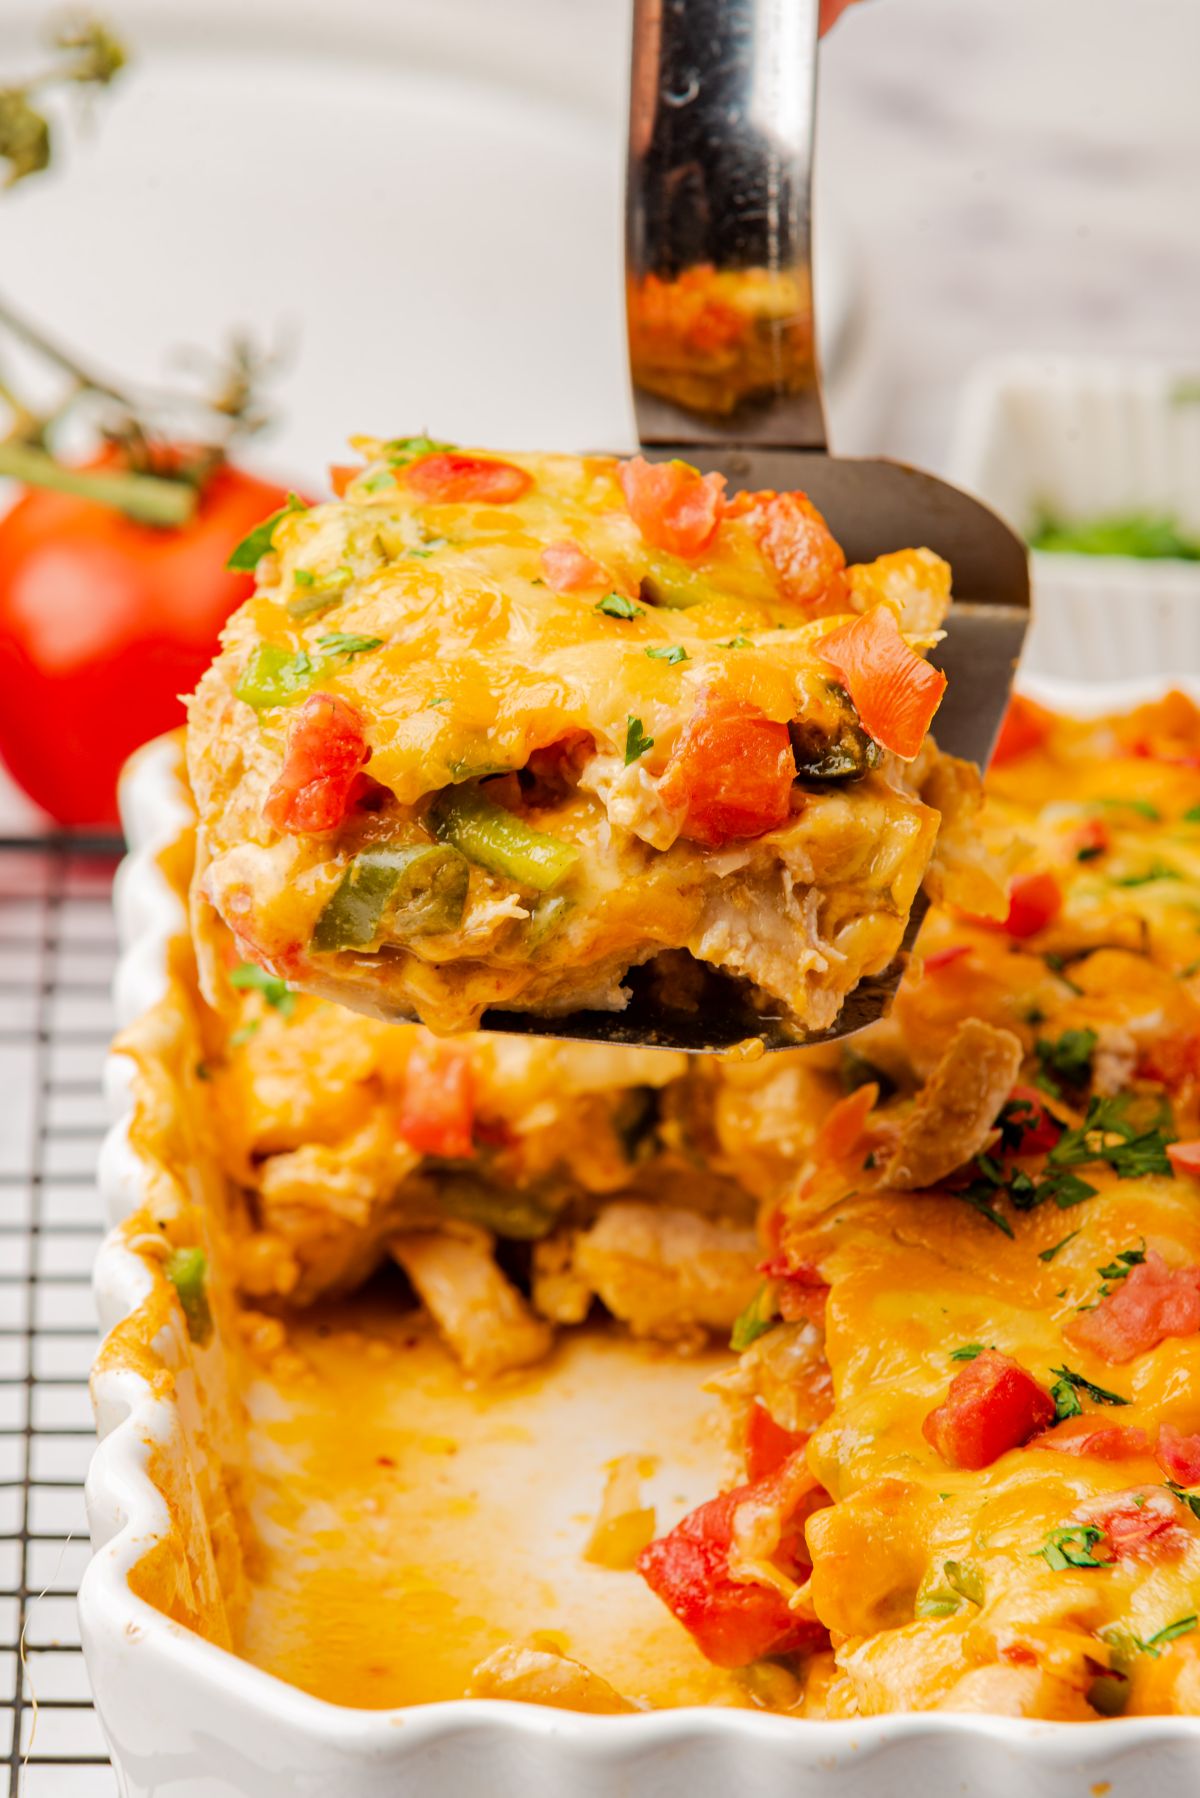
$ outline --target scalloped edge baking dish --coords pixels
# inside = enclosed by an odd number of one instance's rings
[[[769,1798],[952,1798],[1010,1798],[1016,1778],[1034,1798],[1083,1798],[1086,1792],[1133,1798],[1155,1781],[1167,1795],[1194,1788],[1200,1769],[1200,1719],[1165,1717],[1076,1724],[932,1713],[826,1723],[710,1708],[597,1718],[508,1702],[463,1700],[387,1711],[354,1710],[323,1702],[238,1659],[147,1604],[128,1584],[131,1570],[177,1529],[161,1487],[168,1468],[176,1486],[191,1486],[187,1408],[190,1347],[166,1326],[155,1340],[156,1368],[105,1354],[93,1375],[93,1399],[101,1438],[85,1486],[93,1554],[78,1594],[82,1639],[97,1706],[125,1798],[311,1798],[405,1798],[416,1794],[488,1792],[490,1798],[611,1798],[683,1793],[704,1798],[750,1789]],[[187,928],[183,907],[160,870],[157,858],[190,822],[176,740],[160,739],[133,758],[123,787],[123,809],[131,850],[117,877],[115,900],[123,951],[115,979],[117,1019],[123,1026],[157,1001],[166,986],[169,941]],[[129,1061],[112,1056],[107,1086],[117,1117],[102,1150],[99,1188],[113,1226],[143,1204],[151,1171],[130,1147]],[[147,1270],[113,1230],[98,1259],[94,1283],[102,1325],[109,1333],[143,1304],[151,1287]],[[1025,681],[1030,695],[1080,714],[1137,702],[1163,689],[1162,680],[1081,688],[1062,680]],[[1184,682],[1200,699],[1200,679]]]

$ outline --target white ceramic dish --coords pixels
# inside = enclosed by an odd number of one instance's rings
[[[193,1486],[190,1352],[186,1339],[167,1328],[154,1347],[174,1375],[174,1393],[165,1397],[133,1368],[110,1365],[93,1377],[94,1398],[101,1437],[86,1487],[94,1553],[79,1592],[82,1637],[95,1697],[125,1798],[411,1798],[431,1793],[509,1798],[616,1798],[718,1798],[750,1789],[770,1798],[1008,1798],[1016,1785],[1035,1798],[1138,1798],[1147,1789],[1182,1798],[1200,1775],[1200,1719],[1164,1718],[1067,1725],[995,1718],[924,1714],[847,1723],[801,1722],[740,1711],[686,1710],[601,1719],[506,1703],[461,1701],[384,1712],[332,1707],[239,1660],[146,1605],[128,1586],[129,1570],[175,1527],[160,1488],[170,1481],[175,1501]],[[118,881],[117,910],[124,951],[116,980],[117,1014],[126,1022],[155,1001],[164,987],[168,939],[183,927],[182,911],[154,859],[188,815],[177,779],[178,751],[166,741],[151,745],[135,762],[123,795],[131,851]],[[143,1202],[149,1174],[129,1145],[127,1065],[114,1058],[109,1087],[119,1114],[103,1151],[100,1185],[114,1224]],[[98,1259],[96,1289],[102,1324],[110,1330],[145,1299],[148,1276],[115,1235]],[[1078,711],[1137,703],[1163,684],[1111,682],[1093,690],[1045,677],[1028,683],[1033,696]]]
[[[1200,380],[1195,365],[1025,355],[992,359],[978,366],[963,390],[948,476],[995,508],[1019,533],[1028,534],[1043,509],[1072,521],[1138,511],[1169,515],[1200,537]],[[1200,671],[1200,563],[1037,553],[1032,558],[1036,610],[1023,664],[1030,673],[1064,674],[1085,681],[1103,680],[1119,668],[1127,677]],[[1180,391],[1196,389],[1196,398],[1180,401]]]

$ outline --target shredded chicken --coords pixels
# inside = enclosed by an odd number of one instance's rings
[[[903,1124],[892,1155],[883,1170],[884,1183],[904,1191],[933,1186],[985,1148],[1000,1109],[1018,1077],[1023,1051],[1017,1035],[972,1018],[959,1025]]]
[[[389,1250],[403,1269],[468,1377],[486,1379],[539,1361],[548,1353],[554,1336],[549,1325],[534,1316],[523,1298],[494,1262],[490,1240],[483,1232],[451,1235],[430,1232],[404,1235],[393,1240]]]
[[[612,1714],[631,1711],[636,1708],[601,1677],[582,1664],[558,1653],[507,1644],[475,1667],[467,1695],[471,1697],[505,1699],[597,1714]]]
[[[576,1238],[573,1266],[614,1315],[627,1323],[634,1334],[666,1340],[699,1341],[707,1330],[727,1331],[753,1296],[758,1283],[756,1265],[761,1253],[754,1230],[714,1221],[682,1209],[631,1201],[620,1201],[608,1206],[593,1226]]]

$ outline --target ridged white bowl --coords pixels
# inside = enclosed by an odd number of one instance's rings
[[[188,1453],[177,1409],[132,1369],[109,1365],[92,1381],[100,1443],[89,1473],[86,1496],[94,1550],[79,1597],[82,1638],[97,1705],[125,1798],[496,1798],[716,1798],[752,1792],[759,1798],[1082,1798],[1102,1791],[1114,1798],[1183,1798],[1200,1780],[1200,1719],[1160,1718],[1073,1725],[938,1713],[830,1723],[791,1720],[743,1711],[694,1709],[598,1718],[503,1702],[460,1701],[387,1711],[344,1709],[313,1698],[219,1649],[151,1608],[128,1587],[128,1572],[171,1525],[166,1505],[149,1472]],[[122,794],[130,852],[119,877],[116,907],[124,949],[116,978],[117,1010],[126,1022],[161,995],[169,939],[184,927],[183,910],[154,861],[187,819],[175,745],[164,739],[135,758]],[[100,1188],[114,1223],[140,1205],[146,1175],[129,1143],[127,1068],[114,1057],[109,1087],[120,1113],[103,1150]],[[102,1324],[110,1330],[145,1299],[148,1276],[143,1265],[114,1234],[98,1258],[96,1289]],[[1162,683],[1111,683],[1093,692],[1045,677],[1029,684],[1035,697],[1081,712],[1139,702]],[[187,1357],[187,1343],[171,1342],[169,1354]]]
[[[1200,537],[1200,365],[1023,355],[991,359],[979,365],[964,388],[949,469],[950,478],[991,505],[1021,534],[1029,531],[1043,507],[1069,519],[1143,511],[1174,516],[1193,536]],[[1035,615],[1023,662],[1026,672],[1093,681],[1122,677],[1200,673],[1200,563],[1033,552]],[[1180,403],[1179,393],[1195,388],[1197,397]]]

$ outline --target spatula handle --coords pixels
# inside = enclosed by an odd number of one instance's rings
[[[819,0],[634,0],[626,223],[626,285],[630,359],[639,435],[644,444],[732,443],[824,450],[826,437],[813,340],[810,199]]]

